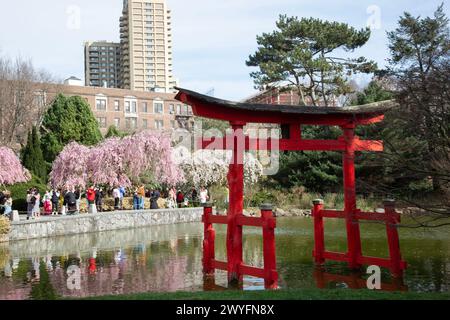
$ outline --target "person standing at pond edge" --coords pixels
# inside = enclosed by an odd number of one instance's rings
[[[175,187],[173,187],[169,190],[168,195],[168,206],[171,210],[172,209],[177,207],[176,202],[176,191]]]
[[[38,189],[34,189],[33,195],[31,199],[32,199],[33,206],[32,213],[32,217],[36,219],[40,218],[40,205],[41,197]]]
[[[47,190],[43,198],[44,210],[44,215],[51,215],[52,213],[52,212],[51,193],[48,191]]]
[[[102,188],[98,188],[96,191],[95,200],[95,202],[97,209],[98,212],[103,212],[103,196],[104,198],[103,190]]]
[[[76,205],[76,198],[73,187],[72,189],[67,192],[66,193],[64,197],[64,201],[63,205],[67,207],[67,211],[68,215],[73,215],[76,211],[77,210]]]
[[[142,184],[138,189],[137,194],[138,192],[139,204],[139,210],[144,210],[145,198],[145,188]]]
[[[126,194],[126,190],[125,187],[121,186],[120,185],[119,191],[120,189],[120,201],[119,206],[120,210],[123,210],[123,199],[124,199]]]
[[[206,204],[209,199],[208,190],[204,187],[202,187],[200,191],[200,200],[201,204]]]
[[[139,210],[139,201],[138,188],[135,188],[133,195],[133,210]]]
[[[59,200],[60,194],[58,190],[54,189],[53,189],[51,193],[52,211],[52,215],[58,215],[59,205]]]
[[[178,208],[182,208],[184,204],[185,200],[184,194],[183,194],[180,189],[177,194],[177,200],[176,198],[177,202]]]
[[[159,209],[158,202],[158,201],[161,196],[160,192],[157,190],[155,190],[151,192],[150,197],[151,206],[150,208],[154,210],[155,209]]]
[[[194,206],[196,206],[198,203],[198,193],[195,187],[193,187],[191,193],[191,199]]]
[[[6,190],[5,192],[1,191],[0,192],[0,214],[4,214],[5,210],[5,206],[4,208],[6,201]]]
[[[95,190],[93,186],[91,186],[86,192],[86,196],[88,203],[88,208],[89,212],[94,211],[92,212],[96,212],[95,204],[96,194]],[[91,207],[93,207],[93,210],[91,210]]]
[[[76,200],[76,210],[77,214],[80,214],[80,210],[81,202],[82,193],[80,188],[76,188],[75,192],[74,192]]]
[[[32,197],[33,197],[32,193],[32,189],[29,189],[27,192],[26,200],[27,204],[27,219],[28,221],[31,217],[32,219],[32,212],[34,205],[33,203],[32,205]]]
[[[120,189],[116,186],[113,190],[114,206],[114,210],[116,210],[116,211],[120,209],[120,202],[121,194]]]
[[[10,191],[9,193],[7,190],[4,194],[4,198],[3,202],[4,208],[4,212],[3,214],[8,217],[10,217],[12,212],[12,208],[13,202]]]

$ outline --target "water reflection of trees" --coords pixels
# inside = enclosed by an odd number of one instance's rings
[[[5,277],[0,277],[0,299],[25,299],[29,297],[36,299],[50,299],[56,296],[56,290],[61,296],[78,297],[112,294],[121,294],[154,291],[170,291],[190,289],[194,286],[202,287],[201,262],[201,239],[184,237],[179,239],[175,238],[159,242],[144,243],[117,249],[97,251],[94,247],[91,252],[83,253],[78,252],[61,256],[53,256],[49,255],[18,260],[9,285],[5,286]],[[81,290],[70,290],[67,286],[67,270],[72,266],[79,266],[81,273]],[[10,266],[9,256],[6,260],[5,266]]]
[[[46,265],[43,261],[38,261],[38,267],[36,271],[35,269],[36,275],[35,273],[34,281],[32,281],[32,286],[30,296],[31,299],[36,300],[55,300],[57,297],[56,291],[52,284],[50,280],[48,269]]]
[[[101,234],[72,236],[60,239],[40,239],[40,243],[27,241],[0,248],[0,265],[4,271],[0,276],[0,299],[27,299],[35,287],[36,296],[47,284],[41,279],[45,276],[41,267],[42,262],[48,275],[48,281],[59,295],[73,297],[157,291],[202,290],[203,286],[202,261],[202,227],[195,226],[167,226],[147,229],[129,230]],[[435,236],[405,233],[401,244],[405,258],[410,266],[405,275],[406,285],[413,291],[449,291],[450,268],[448,235]],[[313,239],[309,224],[304,226],[301,218],[285,224],[281,219],[277,242],[277,257],[281,288],[309,288],[316,287],[312,257]],[[260,229],[247,228],[244,233],[244,260],[246,264],[263,267],[262,237]],[[370,255],[385,249],[384,231],[375,230],[378,226],[370,226],[365,231],[364,236]],[[79,266],[81,273],[81,290],[70,290],[67,286],[67,269],[72,266]],[[226,229],[217,227],[216,253],[218,260],[226,260]],[[346,243],[338,235],[342,230],[333,235],[335,249],[345,251]],[[329,271],[347,277],[346,265],[332,265]],[[217,271],[216,276],[217,283],[222,286],[226,286],[226,273]],[[252,280],[245,284],[254,287],[259,283]],[[383,279],[390,279],[387,271],[383,270]]]
[[[201,276],[201,254],[200,241],[188,239],[174,239],[158,243],[141,244],[128,248],[105,252],[99,252],[95,261],[95,273],[92,267],[92,258],[84,257],[81,263],[81,292],[75,292],[62,288],[62,294],[66,296],[90,296],[112,294],[124,294],[153,291],[171,291],[189,289],[195,285],[201,286],[201,277],[192,278],[188,275],[197,272]],[[61,277],[60,273],[57,277]]]
[[[4,244],[0,244],[0,270],[4,269],[7,264],[9,267],[10,254],[8,246],[7,246]]]

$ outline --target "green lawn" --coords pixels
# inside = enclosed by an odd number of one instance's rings
[[[450,293],[427,293],[405,292],[387,292],[364,290],[350,290],[342,289],[338,290],[304,289],[299,289],[295,290],[261,291],[230,291],[200,292],[151,293],[125,295],[88,298],[88,300],[450,300]]]

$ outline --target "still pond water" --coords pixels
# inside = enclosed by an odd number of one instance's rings
[[[18,299],[51,298],[53,294],[68,297],[86,297],[103,295],[139,293],[145,292],[200,291],[210,288],[210,284],[205,286],[202,273],[202,225],[194,223],[109,232],[15,242],[0,246],[0,299]],[[307,218],[279,218],[277,232],[277,261],[281,288],[357,288],[364,285],[367,277],[364,273],[357,275],[349,273],[344,264],[328,263],[323,271],[315,271],[312,258],[313,240],[312,220]],[[431,230],[415,229],[400,229],[402,255],[409,265],[402,284],[393,285],[388,271],[383,270],[383,288],[394,288],[411,291],[448,291],[450,287],[450,227]],[[388,253],[384,225],[363,224],[361,230],[365,255],[387,257]],[[246,228],[244,232],[244,259],[247,264],[259,267],[263,265],[260,229]],[[327,250],[346,252],[345,228],[342,221],[329,220],[325,224]],[[217,227],[216,254],[218,260],[225,260],[225,228]],[[244,290],[264,290],[263,280],[249,277],[244,277]],[[227,282],[225,272],[217,271],[215,285],[225,287]]]

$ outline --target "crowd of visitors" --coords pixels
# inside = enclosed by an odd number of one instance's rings
[[[207,189],[201,186],[200,193],[195,189],[197,188],[192,188],[188,194],[184,194],[181,190],[176,191],[176,189],[172,188],[169,193],[169,199],[174,203],[174,207],[182,208],[189,206],[189,202],[194,206],[198,206],[204,204],[209,201],[210,198]]]
[[[201,187],[199,191],[195,188],[185,193],[173,187],[164,191],[146,189],[144,185],[140,185],[133,189],[127,189],[122,186],[115,186],[110,193],[105,192],[103,188],[94,186],[90,186],[86,191],[79,188],[72,188],[65,190],[56,190],[58,189],[47,190],[41,194],[37,188],[32,188],[27,191],[26,199],[27,207],[27,220],[34,219],[38,219],[42,216],[72,215],[81,213],[81,208],[82,198],[86,199],[87,208],[89,213],[103,212],[104,199],[109,195],[114,199],[114,210],[124,210],[124,199],[127,195],[132,196],[133,202],[133,210],[142,210],[146,209],[145,200],[148,199],[150,204],[149,209],[160,209],[159,199],[165,199],[165,206],[169,208],[182,208],[190,206],[198,206],[205,203],[210,199],[208,191],[205,187]],[[10,217],[12,211],[13,202],[10,192],[0,192],[0,214]]]

